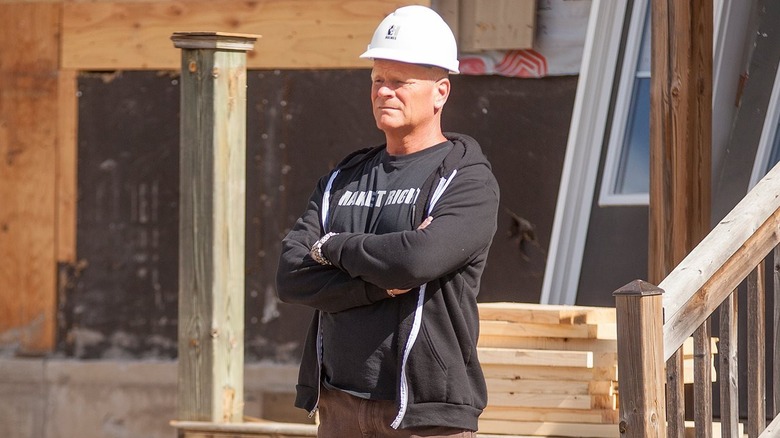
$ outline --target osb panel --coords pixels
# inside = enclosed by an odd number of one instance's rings
[[[412,3],[429,4],[429,1],[375,0],[351,0],[199,1],[140,2],[136,1],[67,3],[63,4],[62,66],[68,69],[89,70],[142,69],[179,69],[181,56],[170,40],[172,33],[178,31],[214,31],[262,35],[253,51],[248,52],[248,68],[262,69],[273,68],[335,68],[366,67],[371,65],[358,58],[370,40],[377,23],[386,15],[402,5]]]
[[[59,26],[60,4],[0,4],[0,45],[3,49],[0,59],[0,261],[0,349],[9,349],[22,354],[38,354],[50,350],[54,344],[56,297],[55,224],[55,188],[58,99],[58,84],[57,69],[58,59],[57,30]]]
[[[0,72],[21,72],[31,74],[36,72],[42,74],[49,73],[57,68],[58,62],[58,30],[60,23],[60,17],[61,5],[45,3],[0,3],[0,41],[2,48],[0,59]]]

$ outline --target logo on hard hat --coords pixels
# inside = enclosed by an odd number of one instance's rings
[[[399,30],[399,26],[393,25],[391,25],[388,29],[385,39],[389,39],[394,40],[398,37],[397,36]]]

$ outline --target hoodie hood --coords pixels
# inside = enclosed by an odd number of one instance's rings
[[[455,146],[451,152],[445,158],[439,170],[439,174],[446,174],[453,170],[473,165],[485,165],[488,169],[492,169],[480,146],[476,140],[468,135],[451,132],[445,132],[444,136]],[[386,148],[386,143],[377,146],[365,148],[355,151],[346,156],[336,167],[339,169],[347,169],[373,157]]]

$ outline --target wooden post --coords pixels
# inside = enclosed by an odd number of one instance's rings
[[[43,356],[52,351],[56,343],[57,321],[57,257],[60,217],[58,191],[60,154],[65,141],[58,137],[58,128],[64,114],[58,104],[61,84],[58,78],[61,19],[62,4],[50,2],[0,2],[0,45],[3,49],[0,64],[0,181],[0,301],[0,332],[5,346],[15,345],[15,353],[25,356]]]
[[[179,365],[178,420],[222,422],[241,422],[243,414],[245,182],[246,92],[246,51],[252,49],[257,36],[201,32],[197,33],[175,33],[172,37],[175,46],[182,49],[180,142],[180,189],[178,359]]]
[[[712,79],[712,48],[713,8],[711,0],[693,0],[682,2],[675,0],[652,0],[652,31],[650,141],[650,239],[649,279],[657,285],[710,230]]]
[[[651,0],[652,46],[651,65],[649,249],[649,280],[657,285],[710,230],[711,200],[712,48],[713,30],[713,8],[711,0]],[[670,437],[681,437],[684,432],[683,416],[684,406],[680,352],[668,360],[669,422]]]
[[[637,437],[666,437],[664,379],[663,325],[662,289],[639,279],[614,292],[616,304],[618,356],[620,411],[619,429],[622,437],[632,438]]]

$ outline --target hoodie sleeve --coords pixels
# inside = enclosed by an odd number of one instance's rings
[[[499,202],[498,185],[486,166],[471,166],[458,173],[434,208],[432,222],[426,229],[382,234],[342,233],[332,237],[323,247],[323,253],[332,263],[350,276],[378,286],[384,289],[406,289],[416,287],[464,267],[476,256],[484,251],[490,244],[497,228],[497,214]]]
[[[386,290],[369,283],[359,278],[353,278],[343,271],[333,266],[323,266],[314,261],[309,254],[311,246],[324,234],[321,226],[320,215],[322,198],[327,178],[321,179],[309,201],[305,212],[296,222],[291,230],[283,240],[281,252],[276,278],[277,292],[280,300],[287,303],[304,305],[328,312],[336,312],[355,307],[367,305],[388,297]]]

